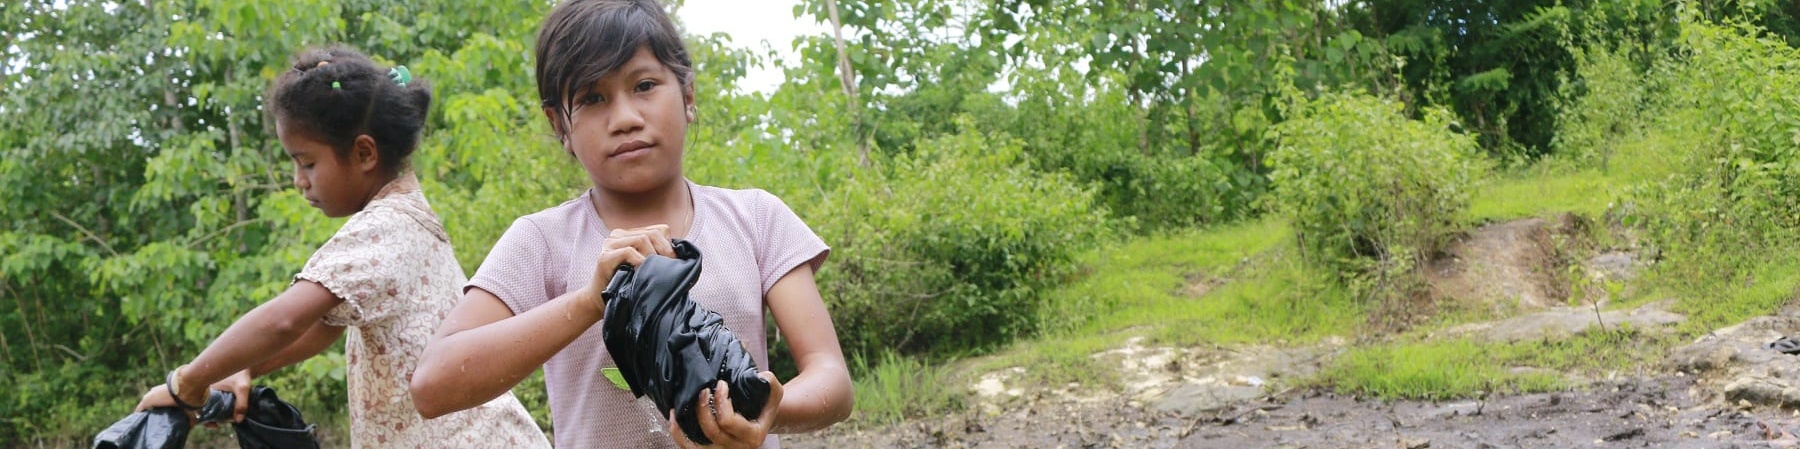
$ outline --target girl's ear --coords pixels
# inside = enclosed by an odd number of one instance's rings
[[[567,124],[562,120],[562,116],[555,107],[545,106],[543,111],[557,138],[564,148],[572,154],[572,149],[569,145],[567,137],[567,130],[564,125]]]
[[[353,147],[350,156],[352,165],[360,171],[375,171],[380,165],[380,155],[375,142],[372,137],[366,134],[362,134],[357,136],[353,143]]]
[[[545,106],[542,109],[553,130],[559,137],[565,134],[559,115],[555,107]]]
[[[697,112],[694,100],[695,100],[694,89],[691,81],[684,87],[682,96],[685,107],[685,116],[688,123],[693,123],[696,119]]]

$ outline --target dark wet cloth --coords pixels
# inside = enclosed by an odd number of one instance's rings
[[[298,410],[290,404],[280,400],[272,388],[256,387],[251,389],[251,397],[245,421],[232,424],[240,445],[244,449],[317,449],[319,445],[314,432],[315,426],[306,424]],[[158,408],[132,414],[114,424],[95,437],[92,448],[97,449],[178,449],[184,447],[191,427],[188,417],[177,408]],[[197,421],[203,423],[223,423],[231,420],[236,399],[234,393],[212,390],[204,404],[197,412]]]
[[[677,258],[652,255],[638,267],[620,266],[603,294],[607,304],[601,330],[604,343],[634,395],[650,397],[665,417],[671,409],[676,409],[676,421],[690,440],[703,445],[712,443],[699,428],[696,403],[702,389],[711,388],[721,379],[728,384],[730,398],[737,413],[751,420],[759,417],[768,398],[770,386],[741,342],[725,325],[719,314],[702,308],[688,297],[689,291],[699,279],[702,265],[700,252],[689,242],[675,238],[673,245]]]

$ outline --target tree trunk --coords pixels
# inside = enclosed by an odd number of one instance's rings
[[[870,166],[868,140],[864,137],[863,120],[855,77],[853,69],[848,58],[847,47],[841,32],[842,24],[835,0],[825,0],[829,18],[832,23],[835,46],[838,54],[838,66],[842,87],[848,100],[852,115],[859,153],[859,164],[864,167]]]

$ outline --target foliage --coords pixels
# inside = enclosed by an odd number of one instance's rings
[[[1406,289],[1399,279],[1436,253],[1459,228],[1475,180],[1485,169],[1472,139],[1449,129],[1454,123],[1447,112],[1428,109],[1424,122],[1407,120],[1399,103],[1364,95],[1329,94],[1304,105],[1297,118],[1275,126],[1281,145],[1271,158],[1273,191],[1270,203],[1274,212],[1290,220],[1305,258],[1354,280],[1359,294]]]
[[[956,387],[948,365],[933,363],[885,352],[881,356],[860,358],[854,362],[853,372],[857,412],[853,417],[856,423],[866,425],[892,424],[910,418],[937,417],[961,408],[962,392]]]
[[[1659,158],[1679,168],[1670,176],[1648,183],[1633,194],[1634,207],[1625,213],[1646,231],[1647,240],[1674,269],[1706,268],[1708,278],[1731,279],[1773,252],[1781,252],[1800,230],[1800,218],[1792,212],[1800,207],[1800,99],[1790,89],[1800,78],[1790,70],[1800,51],[1743,26],[1694,25],[1685,25],[1677,57],[1662,68],[1671,78],[1665,97],[1657,100],[1668,104],[1653,115],[1642,138],[1660,141]]]
[[[1616,136],[1634,135],[1641,131],[1649,113],[1660,107],[1649,103],[1658,97],[1651,84],[1663,78],[1648,76],[1633,59],[1630,47],[1624,47],[1623,53],[1597,48],[1575,51],[1577,82],[1566,85],[1570,96],[1575,98],[1572,105],[1562,110],[1554,143],[1560,159],[1571,161],[1583,166],[1596,166],[1603,172],[1608,170],[1619,142]]]
[[[1064,172],[1096,186],[1098,199],[1115,214],[1140,229],[1151,230],[1230,222],[1252,215],[1251,203],[1265,190],[1262,176],[1238,166],[1219,152],[1207,151],[1197,154],[1166,151],[1143,151],[1134,147],[1145,126],[1137,119],[1138,110],[1127,101],[1126,93],[1111,81],[1089,85],[1075,72],[1026,69],[1015,78],[1016,109],[1009,114],[989,114],[981,126],[1000,132],[1022,136],[1028,155],[1039,169]],[[1244,131],[1259,129],[1260,124],[1247,124]]]
[[[1614,178],[1633,182],[1611,212],[1642,234],[1642,243],[1659,262],[1649,282],[1660,296],[1678,298],[1676,308],[1691,315],[1682,332],[1691,335],[1771,312],[1790,299],[1800,273],[1790,255],[1800,223],[1793,214],[1799,192],[1800,149],[1800,101],[1789,88],[1799,79],[1789,69],[1800,53],[1760,29],[1739,23],[1717,24],[1683,23],[1680,35],[1665,57],[1650,58],[1648,68],[1639,69],[1619,52],[1592,50],[1580,69],[1590,93],[1564,113],[1572,118],[1560,132],[1570,147],[1563,152],[1581,166],[1603,168]]]
[[[1037,0],[996,1],[989,9],[983,42],[1010,42],[1005,33],[1016,33],[1022,37],[998,50],[1016,61],[1041,61],[1047,68],[1067,64],[1086,64],[1086,74],[1096,80],[1117,75],[1131,105],[1140,106],[1145,128],[1137,145],[1140,150],[1174,146],[1193,156],[1212,146],[1226,153],[1241,167],[1260,174],[1267,145],[1258,129],[1233,126],[1239,120],[1268,123],[1280,119],[1268,97],[1291,85],[1307,89],[1356,81],[1376,83],[1387,73],[1384,51],[1359,33],[1339,26],[1325,4],[1304,1],[1260,0],[1208,5],[1196,2],[1157,0],[1134,2],[1052,2]],[[1268,76],[1286,71],[1294,76]]]
[[[1105,229],[1105,210],[1094,205],[1091,192],[1059,175],[1031,171],[1020,159],[1020,143],[1003,136],[987,137],[972,132],[966,119],[964,131],[918,144],[918,153],[894,159],[892,173],[865,171],[826,198],[822,215],[834,218],[815,226],[823,237],[841,247],[834,259],[838,266],[821,274],[821,287],[839,327],[846,353],[873,355],[879,349],[936,355],[991,348],[1015,336],[1033,333],[1044,289],[1057,284],[1074,269],[1073,257],[1101,238]]]
[[[846,57],[856,76],[860,110],[881,111],[853,132],[855,142],[871,141],[878,150],[901,154],[912,150],[916,141],[956,129],[950,119],[964,113],[982,118],[980,127],[1024,139],[1027,153],[1041,169],[1064,171],[1099,187],[1102,201],[1117,215],[1146,230],[1225,222],[1249,216],[1252,202],[1263,190],[1264,159],[1271,146],[1263,131],[1279,118],[1268,96],[1283,87],[1329,85],[1381,78],[1385,55],[1353,32],[1317,31],[1330,16],[1315,2],[1261,1],[1212,9],[1188,2],[1149,1],[1115,5],[1025,1],[983,3],[951,0],[850,0],[837,2],[847,34],[854,38]],[[828,40],[812,40],[801,48],[828,61],[838,56]],[[824,18],[824,1],[808,1],[796,10]]]
[[[1467,127],[1480,135],[1486,148],[1497,149],[1513,144],[1526,146],[1527,155],[1544,155],[1555,124],[1555,107],[1561,78],[1575,64],[1561,43],[1570,40],[1572,11],[1559,0],[1528,0],[1467,2],[1440,0],[1384,0],[1359,3],[1350,10],[1351,19],[1363,33],[1383,41],[1389,50],[1406,60],[1401,71],[1405,78],[1409,105],[1453,107]]]
[[[461,258],[468,268],[485,253],[486,244],[469,244],[468,236],[490,240],[531,203],[498,201],[568,196],[569,184],[516,174],[520,168],[570,174],[552,149],[538,157],[504,150],[539,146],[524,124],[534,122],[523,43],[547,6],[536,2],[490,2],[473,8],[456,2],[309,1],[257,4],[203,0],[192,2],[93,3],[33,2],[3,6],[7,66],[0,106],[0,201],[8,206],[0,211],[0,294],[7,306],[0,308],[1,388],[24,392],[0,403],[0,440],[42,443],[90,433],[129,409],[134,397],[219,334],[232,320],[283,289],[309,253],[341,224],[313,212],[287,187],[289,170],[259,104],[262,92],[296,49],[331,42],[349,42],[384,60],[412,65],[416,72],[438,83],[429,136],[413,161],[457,242]],[[264,379],[299,404],[343,404],[342,355],[336,350]]]

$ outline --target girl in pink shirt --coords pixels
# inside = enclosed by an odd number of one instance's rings
[[[574,199],[516,220],[494,247],[465,290],[463,300],[443,323],[412,377],[411,390],[420,413],[430,417],[474,406],[509,390],[537,368],[544,367],[557,447],[692,447],[669,416],[661,416],[606,379],[603,372],[617,366],[600,339],[604,303],[600,295],[619,263],[638,264],[651,254],[674,257],[669,238],[685,238],[701,249],[704,274],[689,295],[703,307],[719,313],[762,368],[768,366],[764,316],[771,313],[782,335],[792,348],[799,374],[784,383],[768,372],[761,373],[773,385],[762,416],[749,420],[733,412],[731,400],[719,401],[716,411],[698,406],[700,428],[715,444],[726,447],[780,447],[774,433],[820,429],[847,418],[852,408],[852,387],[833,326],[813,279],[829,249],[782,201],[762,190],[732,190],[696,185],[682,175],[683,138],[695,115],[691,62],[678,33],[661,7],[650,0],[567,0],[549,13],[536,44],[537,78],[545,115],[566,151],[583,166],[593,187]],[[722,382],[699,398],[703,402],[729,394]]]

